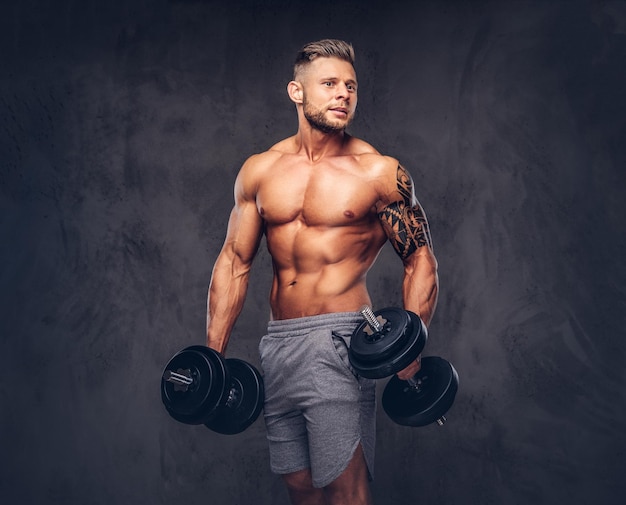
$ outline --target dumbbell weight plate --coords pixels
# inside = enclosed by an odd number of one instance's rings
[[[258,417],[263,407],[264,401],[264,388],[262,376],[254,366],[244,361],[236,359],[227,359],[226,363],[231,376],[230,394],[232,398],[228,399],[225,404],[217,407],[215,413],[205,424],[209,429],[222,434],[237,434],[248,428]]]
[[[374,333],[371,329],[367,321],[362,322],[358,328],[354,331],[351,341],[352,352],[357,359],[361,361],[368,362],[377,361],[385,358],[391,353],[393,353],[394,347],[401,346],[408,337],[412,324],[408,312],[398,308],[393,307],[389,307],[374,312],[374,314],[383,328],[379,333]]]
[[[435,422],[443,416],[453,404],[458,387],[458,374],[452,365],[445,359],[433,356],[421,358],[421,368],[414,378],[421,383],[418,390],[412,387],[408,382],[401,380],[396,376],[392,377],[384,389],[382,400],[383,409],[392,420],[400,425],[411,426],[424,426]]]
[[[350,361],[358,374],[366,378],[375,379],[387,377],[404,369],[419,356],[427,341],[427,330],[420,318],[413,312],[394,307],[389,307],[373,313],[387,321],[385,330],[378,335],[371,336],[368,332],[368,325],[365,321],[354,331],[351,340],[349,354]]]
[[[205,346],[190,346],[176,353],[167,364],[161,381],[161,393],[163,404],[170,415],[179,422],[196,425],[205,423],[213,414],[216,408],[227,396],[230,384],[230,377],[223,358],[215,351]],[[163,377],[168,370],[175,372],[189,370],[194,381],[186,390],[164,379]]]

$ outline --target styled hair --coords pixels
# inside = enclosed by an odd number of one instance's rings
[[[294,66],[294,80],[297,80],[297,76],[313,61],[319,57],[335,57],[350,63],[354,66],[355,59],[355,55],[353,47],[350,43],[341,40],[333,39],[324,39],[319,41],[309,43],[303,46],[297,54]]]

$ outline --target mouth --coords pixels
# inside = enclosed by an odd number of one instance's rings
[[[343,115],[347,116],[348,114],[348,109],[344,107],[332,107],[334,108],[330,108],[330,110],[341,115]]]

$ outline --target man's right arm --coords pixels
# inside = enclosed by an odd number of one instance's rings
[[[253,164],[249,159],[241,170],[235,183],[235,204],[230,215],[225,242],[213,268],[207,302],[207,345],[221,353],[224,353],[234,324],[243,307],[247,289],[250,270],[263,233],[263,223],[256,206],[256,187]]]

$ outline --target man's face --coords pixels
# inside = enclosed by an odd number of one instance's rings
[[[349,62],[336,58],[318,57],[307,67],[300,80],[303,87],[303,108],[304,116],[312,127],[325,133],[333,133],[345,130],[354,117],[357,103],[357,86],[356,75],[353,67]]]

